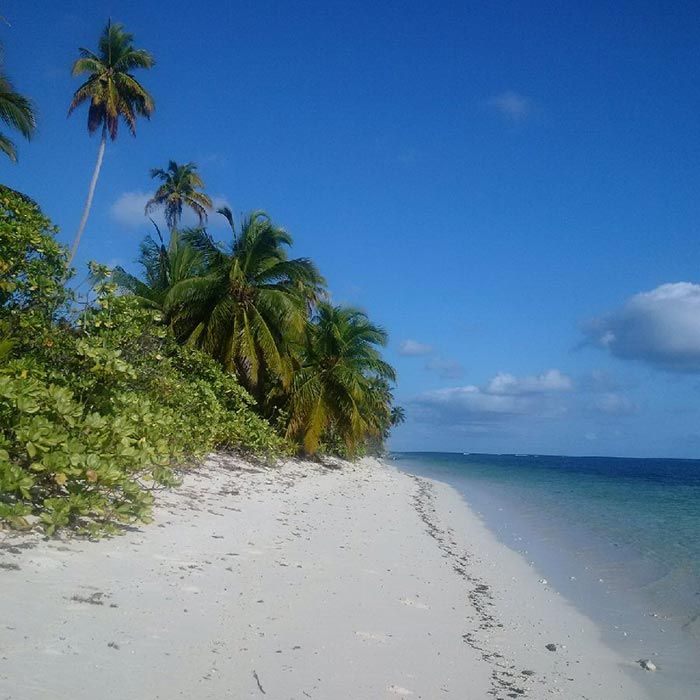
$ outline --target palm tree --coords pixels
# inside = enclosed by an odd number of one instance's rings
[[[313,263],[307,259],[288,259],[286,249],[292,242],[291,236],[273,223],[267,215],[258,211],[244,219],[239,234],[233,226],[233,242],[227,250],[216,244],[203,229],[190,230],[185,238],[203,257],[205,271],[203,275],[177,283],[168,295],[167,308],[177,337],[181,340],[205,349],[227,368],[236,371],[241,381],[262,403],[270,382],[277,382],[287,387],[291,380],[291,345],[302,338],[309,306],[321,297],[324,281]],[[233,223],[229,210],[220,210]]]
[[[207,211],[212,208],[212,201],[209,196],[202,192],[198,191],[204,188],[204,183],[197,171],[197,166],[193,163],[188,163],[181,165],[171,160],[168,165],[167,170],[159,169],[151,169],[151,178],[159,179],[162,183],[153,196],[146,204],[145,213],[149,214],[155,208],[160,206],[164,207],[166,223],[172,231],[180,223],[184,206],[189,207],[197,216],[201,227],[207,220]]]
[[[137,116],[150,117],[154,109],[154,99],[130,72],[137,68],[150,69],[155,62],[152,56],[144,50],[133,48],[133,35],[125,31],[121,24],[113,24],[109,21],[99,40],[97,54],[84,48],[79,49],[80,57],[73,63],[72,76],[87,74],[88,78],[75,92],[68,112],[69,116],[79,105],[89,101],[87,129],[91,135],[101,128],[101,138],[97,160],[90,184],[83,214],[71,249],[69,264],[75,256],[88,218],[105,151],[108,133],[112,140],[116,140],[120,117],[134,136]]]
[[[317,451],[323,435],[332,430],[344,442],[348,453],[353,454],[367,437],[383,435],[390,419],[390,393],[389,382],[395,381],[395,373],[392,367],[382,359],[379,348],[387,343],[386,331],[371,322],[364,313],[354,308],[337,306],[321,302],[312,321],[308,324],[300,367],[295,373],[290,392],[288,437],[297,440],[308,455]]]
[[[184,242],[179,231],[173,230],[166,246],[158,227],[154,224],[158,238],[157,242],[150,234],[140,245],[140,254],[137,261],[143,272],[142,279],[117,266],[112,272],[112,278],[119,288],[132,294],[145,306],[165,311],[166,301],[171,290],[178,283],[197,276],[202,272],[202,256],[191,246]]]
[[[390,414],[390,427],[396,427],[406,422],[406,411],[402,406],[396,405],[391,407]]]
[[[29,141],[36,128],[36,121],[31,102],[25,97],[15,91],[10,79],[0,69],[0,120],[17,131]],[[11,161],[17,162],[17,155],[15,144],[4,134],[0,133],[0,150],[8,156]]]

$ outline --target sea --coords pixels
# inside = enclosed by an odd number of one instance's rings
[[[560,593],[598,625],[604,642],[632,661],[649,657],[659,670],[655,673],[640,671],[640,678],[653,698],[700,699],[700,460],[476,454],[420,452],[395,453],[391,455],[400,470],[451,484],[502,542],[518,552]]]

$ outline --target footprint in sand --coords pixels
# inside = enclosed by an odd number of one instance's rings
[[[407,697],[413,695],[413,692],[403,687],[393,684],[388,686],[387,690],[392,693],[401,697]]]
[[[417,609],[428,610],[430,606],[409,598],[405,598],[400,600],[401,603],[409,607],[413,607]]]
[[[385,642],[389,640],[389,636],[384,634],[364,631],[355,631],[355,635],[363,639],[380,642]]]
[[[43,571],[46,571],[66,566],[61,560],[48,557],[35,556],[29,558],[26,562],[27,566]]]

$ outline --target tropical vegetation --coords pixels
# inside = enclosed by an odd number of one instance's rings
[[[215,358],[227,369],[236,373],[247,388],[264,403],[269,389],[276,383],[286,388],[290,386],[295,348],[301,341],[309,309],[322,295],[324,281],[314,264],[308,259],[288,259],[287,251],[293,240],[285,230],[275,225],[265,213],[258,211],[244,218],[237,234],[229,211],[233,237],[228,249],[217,245],[204,229],[190,230],[186,235],[187,243],[201,255],[202,266],[201,275],[178,282],[171,291],[166,312],[176,337],[185,343],[199,347]]]
[[[323,301],[316,308],[312,319],[306,324],[305,341],[302,345],[289,396],[289,424],[287,430],[288,437],[296,439],[308,453],[316,452],[325,433],[341,438],[347,453],[354,454],[363,439],[383,436],[391,421],[391,400],[390,383],[396,379],[394,369],[382,359],[379,348],[386,344],[387,336],[385,331],[371,322],[363,312],[355,308],[336,306]]]
[[[200,225],[207,221],[208,212],[212,207],[212,200],[208,195],[201,191],[205,186],[203,181],[197,172],[197,166],[193,163],[179,164],[171,160],[167,169],[151,169],[151,177],[158,180],[162,183],[147,203],[145,209],[146,214],[151,213],[155,208],[162,207],[164,211],[166,223],[172,231],[180,224],[185,206],[196,214]]]
[[[72,282],[71,262],[87,217],[108,134],[114,139],[121,119],[134,132],[136,115],[150,116],[154,100],[131,76],[131,69],[152,67],[151,55],[132,47],[132,38],[121,25],[109,23],[101,38],[97,54],[83,49],[72,71],[89,77],[76,93],[70,109],[89,101],[88,129],[102,131],[101,148],[83,220],[70,254],[57,240],[58,231],[31,198],[0,185],[0,523],[21,528],[40,522],[48,534],[68,525],[93,536],[113,532],[129,522],[147,521],[155,490],[175,484],[183,465],[212,449],[233,449],[269,459],[288,454],[357,456],[368,450],[380,450],[392,426],[404,420],[403,409],[393,404],[394,369],[381,357],[388,335],[361,310],[332,303],[322,275],[311,259],[292,256],[293,237],[262,210],[238,218],[226,207],[215,212],[196,164],[170,161],[167,168],[150,171],[160,184],[146,205],[144,216],[161,211],[168,229],[165,235],[153,217],[154,232],[142,241],[135,271],[89,263],[89,292]],[[230,226],[226,242],[216,240],[206,226],[213,215],[224,217]],[[192,210],[197,225],[182,228],[183,212]]]

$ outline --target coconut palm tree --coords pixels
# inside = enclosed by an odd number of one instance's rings
[[[227,368],[236,371],[242,383],[262,402],[269,382],[277,382],[287,387],[292,379],[291,345],[302,338],[309,306],[321,297],[324,281],[313,263],[307,259],[288,259],[286,249],[292,242],[291,236],[273,223],[267,215],[258,211],[244,219],[238,233],[233,226],[233,242],[227,250],[216,244],[204,229],[194,229],[185,234],[186,240],[203,256],[205,272],[200,276],[176,283],[168,297],[167,307],[176,335],[181,340],[205,349]],[[222,210],[229,220],[234,223],[229,211]]]
[[[139,68],[150,69],[156,62],[147,51],[133,47],[133,35],[125,31],[121,24],[113,24],[109,21],[101,36],[96,53],[84,48],[79,49],[80,56],[71,67],[73,76],[88,75],[87,79],[75,92],[68,112],[69,116],[82,103],[89,102],[87,127],[90,135],[101,129],[100,146],[83,213],[70,253],[69,264],[75,256],[88,219],[97,182],[102,164],[108,136],[114,141],[117,137],[120,118],[135,137],[137,116],[150,117],[154,109],[154,99],[133,76],[132,71]]]
[[[139,257],[137,261],[143,272],[141,279],[117,266],[112,272],[112,279],[123,291],[127,291],[136,296],[143,305],[164,311],[169,293],[176,284],[199,275],[203,271],[202,257],[193,247],[187,244],[177,230],[172,231],[168,244],[166,245],[158,228],[154,223],[158,240],[148,235],[141,244]]]
[[[36,128],[36,121],[31,101],[15,91],[12,83],[0,68],[0,120],[17,131],[28,140],[31,138]],[[17,162],[17,153],[15,145],[5,134],[0,133],[0,151],[6,154],[11,161]]]
[[[320,302],[312,321],[307,325],[306,340],[301,355],[301,365],[295,373],[290,390],[288,437],[299,442],[307,454],[315,454],[324,434],[330,431],[343,441],[348,452],[352,455],[367,437],[382,437],[390,419],[390,393],[389,382],[395,381],[395,373],[392,367],[382,359],[379,348],[386,344],[387,336],[384,330],[371,322],[363,312],[351,307],[334,306],[326,302]]]
[[[396,427],[406,422],[406,411],[402,406],[396,405],[391,407],[390,414],[390,423],[389,427]]]
[[[188,207],[197,215],[200,227],[206,222],[208,210],[212,209],[212,201],[209,196],[199,190],[204,189],[204,183],[197,171],[197,166],[193,163],[179,164],[171,160],[166,170],[160,169],[152,169],[150,174],[152,178],[160,180],[161,184],[153,196],[146,204],[145,213],[150,214],[156,206],[164,208],[166,222],[172,232],[181,221],[184,207]]]

